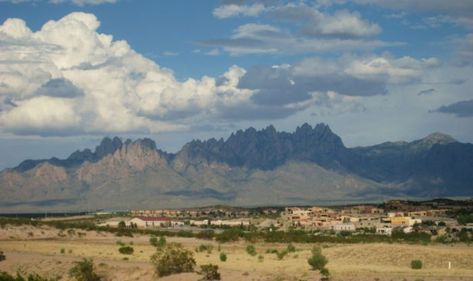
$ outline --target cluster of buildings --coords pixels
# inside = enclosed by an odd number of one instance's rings
[[[452,229],[460,229],[465,226],[459,226],[455,218],[448,216],[466,206],[473,207],[473,201],[436,201],[416,202],[397,200],[392,200],[379,205],[363,205],[339,207],[315,207],[259,208],[251,209],[228,207],[214,207],[179,209],[132,210],[129,217],[117,217],[101,222],[100,226],[147,228],[180,228],[184,227],[192,228],[254,226],[258,228],[274,228],[284,229],[295,228],[307,230],[333,231],[338,233],[343,232],[355,232],[376,233],[382,235],[391,235],[395,229],[408,233],[415,230],[419,231],[420,226],[433,233],[442,227]]]
[[[131,210],[131,216],[148,217],[157,217],[180,218],[234,218],[247,217],[250,215],[250,211],[246,209],[238,208],[226,208],[208,207],[203,208],[177,209],[161,209],[147,210],[143,209],[135,210]]]
[[[183,219],[160,216],[134,216],[130,217],[115,217],[99,223],[98,226],[113,227],[138,228],[140,229],[153,228],[172,228],[195,227],[209,227],[213,226],[220,227],[228,227],[249,226],[251,223],[249,218],[235,219],[228,219],[224,220],[218,219],[185,220]]]
[[[308,230],[331,230],[337,232],[353,232],[359,230],[363,230],[385,235],[391,235],[394,229],[401,229],[406,233],[412,232],[415,225],[420,225],[424,220],[432,221],[437,224],[441,222],[455,224],[456,220],[446,217],[447,209],[417,209],[410,211],[389,211],[375,206],[367,205],[360,205],[351,207],[339,208],[306,207],[308,208],[295,207],[285,208],[282,215],[283,225]]]

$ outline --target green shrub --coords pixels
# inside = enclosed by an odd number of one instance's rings
[[[159,247],[163,247],[165,246],[167,242],[165,237],[164,236],[160,236],[159,241],[158,238],[156,236],[152,236],[149,240],[149,241],[152,246]]]
[[[151,257],[151,261],[155,268],[156,273],[158,277],[167,276],[173,274],[185,272],[192,272],[196,263],[191,252],[182,248],[179,244],[170,243],[162,248],[158,248],[156,253]]]
[[[274,249],[268,249],[267,248],[266,253],[270,253],[277,254],[278,252],[278,250]]]
[[[61,254],[65,254],[65,249],[63,248],[61,248],[60,251]]]
[[[250,244],[250,246],[249,244],[246,248],[246,252],[250,255],[253,256],[257,255],[257,254],[255,246]]]
[[[227,229],[225,230],[221,233],[216,235],[216,240],[221,243],[236,241],[238,241],[241,236],[242,238],[244,234],[242,230],[241,229],[237,229],[233,228],[231,229]]]
[[[69,271],[69,276],[74,279],[78,281],[100,281],[101,279],[94,271],[94,267],[93,260],[84,258],[82,261],[75,262],[75,264]]]
[[[2,261],[6,259],[6,257],[3,252],[4,251],[0,251],[0,261]]]
[[[287,250],[289,253],[296,252],[296,250],[295,246],[291,243],[287,245]]]
[[[158,243],[158,241],[157,237],[153,236],[151,238],[150,236],[149,242],[151,245],[157,247]]]
[[[207,244],[202,244],[194,250],[196,250],[196,252],[207,252],[209,254],[211,253],[213,249],[213,245]]]
[[[212,240],[215,235],[215,234],[213,230],[206,230],[199,232],[194,236],[199,239]]]
[[[158,243],[158,247],[164,247],[166,245],[167,241],[165,237],[164,236],[160,236]]]
[[[201,265],[201,271],[198,273],[202,275],[202,277],[200,280],[206,281],[221,280],[221,277],[219,272],[218,271],[218,265],[208,264],[206,265]]]
[[[411,263],[411,268],[414,269],[422,269],[423,265],[422,261],[420,260],[412,260]]]
[[[227,256],[226,253],[222,252],[221,251],[219,258],[220,256],[220,261],[225,262],[227,260]]]
[[[278,260],[282,260],[288,253],[288,251],[287,250],[283,250],[281,251],[276,251],[276,255],[278,259]]]
[[[134,253],[134,248],[130,246],[123,246],[119,248],[119,252],[122,254],[130,255]]]
[[[259,255],[258,257],[258,261],[261,262],[265,261],[264,260],[264,256],[263,255]]]
[[[312,270],[318,270],[322,275],[327,276],[329,275],[328,269],[325,267],[328,262],[327,258],[322,254],[322,251],[320,247],[314,247],[312,250],[312,255],[308,260],[309,265],[311,266]]]

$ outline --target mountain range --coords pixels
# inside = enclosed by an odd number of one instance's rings
[[[428,198],[443,196],[473,196],[473,144],[459,142],[446,134],[434,133],[422,139],[410,142],[388,142],[372,146],[349,148],[344,145],[342,139],[325,124],[318,124],[314,127],[305,123],[293,132],[278,132],[272,125],[260,130],[251,128],[233,133],[226,139],[194,140],[186,144],[176,153],[168,153],[157,148],[155,142],[148,138],[124,141],[117,137],[105,137],[93,151],[89,149],[75,151],[66,159],[25,160],[16,167],[0,171],[0,212],[61,211],[72,211],[90,209],[116,209],[184,207],[218,204],[245,206],[367,202],[401,197]]]

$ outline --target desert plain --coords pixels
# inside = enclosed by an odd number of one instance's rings
[[[6,225],[0,229],[0,251],[4,252],[6,259],[0,262],[0,270],[13,274],[17,272],[28,273],[32,272],[51,277],[59,277],[59,280],[71,280],[67,272],[76,262],[87,256],[93,259],[96,271],[104,280],[144,281],[155,280],[198,280],[202,277],[196,273],[185,273],[162,277],[156,277],[150,258],[156,250],[149,242],[149,236],[136,234],[132,237],[117,237],[110,233],[72,229],[62,230],[43,225],[39,226],[23,225],[18,226]],[[366,280],[377,281],[412,281],[473,280],[473,246],[460,243],[447,245],[441,244],[430,244],[426,245],[395,243],[330,244],[331,243],[318,244],[329,261],[327,266],[331,274],[331,280],[356,281]],[[287,255],[280,261],[274,253],[268,253],[268,249],[284,249],[288,244],[259,242],[254,244],[258,255],[252,256],[246,252],[247,242],[243,241],[219,244],[215,241],[203,240],[194,238],[166,237],[167,241],[181,243],[184,248],[192,251],[197,264],[196,271],[200,265],[210,263],[218,265],[222,280],[295,280],[320,280],[320,273],[311,270],[307,261],[314,243],[294,244],[297,250]],[[132,246],[135,250],[132,255],[119,254],[117,242]],[[423,268],[418,270],[411,269],[410,262],[415,259],[423,260]],[[212,252],[194,250],[203,244],[213,246]],[[228,259],[224,262],[219,259],[221,251],[226,253]],[[451,269],[447,268],[450,261]]]

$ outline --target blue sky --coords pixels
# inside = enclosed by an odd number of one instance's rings
[[[461,0],[450,3],[438,0],[413,1],[333,0],[305,1],[160,1],[92,0],[16,1],[0,0],[0,155],[0,168],[16,166],[24,158],[64,157],[77,148],[92,147],[102,136],[140,137],[147,136],[155,139],[161,148],[174,152],[192,138],[225,137],[234,130],[251,126],[259,129],[273,123],[277,129],[291,131],[303,123],[327,123],[344,141],[347,146],[368,145],[390,140],[412,140],[436,131],[445,132],[464,142],[473,142],[473,98],[471,77],[473,62],[473,1]]]

